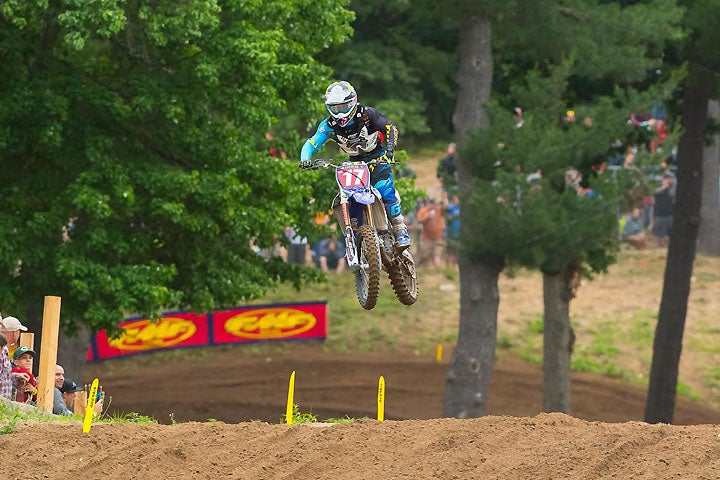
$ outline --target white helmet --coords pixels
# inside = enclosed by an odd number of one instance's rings
[[[337,121],[340,126],[343,126],[351,120],[357,111],[357,93],[350,83],[343,81],[339,81],[329,85],[325,94],[325,101],[326,107],[332,117]]]

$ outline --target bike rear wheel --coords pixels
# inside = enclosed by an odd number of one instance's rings
[[[394,292],[399,301],[405,305],[412,305],[418,300],[419,290],[414,260],[408,248],[401,253],[396,255],[391,265],[388,269],[389,278]]]
[[[362,225],[359,230],[359,243],[358,248],[360,268],[355,274],[356,291],[360,305],[366,310],[370,310],[376,306],[379,290],[381,263],[377,239],[375,233],[370,225]]]

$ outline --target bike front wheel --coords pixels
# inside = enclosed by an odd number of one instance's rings
[[[381,263],[377,236],[370,225],[362,225],[359,230],[358,252],[359,262],[359,268],[355,273],[355,281],[358,300],[363,309],[370,310],[375,307],[379,293]]]

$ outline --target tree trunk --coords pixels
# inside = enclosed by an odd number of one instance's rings
[[[648,395],[645,413],[645,421],[651,423],[671,423],[673,419],[679,366],[690,285],[700,221],[700,210],[703,179],[703,152],[709,97],[712,85],[712,74],[697,65],[691,65],[691,71],[683,97],[682,124],[684,131],[679,143],[677,179],[677,193],[658,321],[655,337]]]
[[[701,222],[698,243],[698,252],[704,255],[720,257],[720,188],[719,184],[720,176],[720,134],[715,134],[711,145],[705,147],[703,154],[703,185],[702,189]],[[709,117],[720,122],[720,100],[710,100],[708,107]]]
[[[574,269],[570,268],[564,272],[557,274],[543,273],[544,322],[543,333],[543,412],[555,412],[570,413],[570,378],[571,356],[574,344],[574,334],[570,325],[569,304],[573,296],[573,283],[576,273]]]
[[[461,298],[458,341],[447,373],[443,415],[447,417],[472,418],[487,415],[487,397],[494,364],[497,334],[497,315],[499,302],[498,277],[504,265],[500,259],[494,266],[487,262],[481,263],[459,258]]]
[[[487,412],[487,397],[494,364],[494,359],[497,337],[497,317],[499,301],[498,278],[504,264],[503,258],[479,260],[461,253],[458,261],[460,273],[460,316],[458,340],[447,375],[443,415],[462,418],[484,416]],[[458,172],[461,203],[465,193],[472,188],[472,179],[462,157],[462,149],[471,131],[488,127],[488,118],[483,106],[489,100],[493,72],[490,21],[486,15],[471,16],[461,27],[459,51],[460,65],[458,76],[458,98],[453,118],[457,142],[460,147]],[[460,219],[462,229],[464,217],[478,215],[468,207],[461,208]],[[462,235],[472,233],[463,231]]]

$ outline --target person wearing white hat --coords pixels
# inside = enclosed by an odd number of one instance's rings
[[[22,331],[28,331],[28,328],[21,323],[16,317],[9,316],[3,318],[0,322],[0,333],[4,335],[7,341],[10,359],[19,345],[20,333]]]

